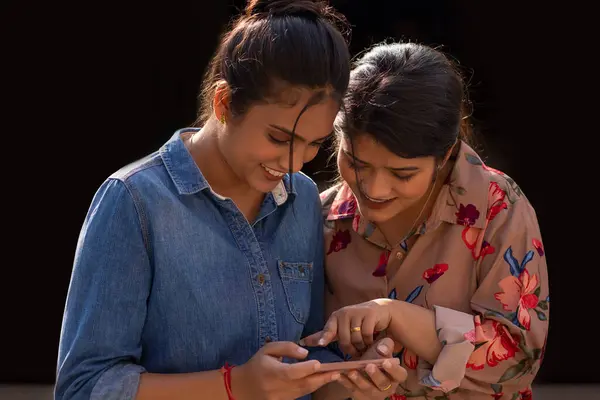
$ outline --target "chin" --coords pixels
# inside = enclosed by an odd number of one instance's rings
[[[249,180],[250,186],[255,190],[259,192],[265,193],[265,194],[270,192],[275,189],[281,180],[279,181],[269,181],[264,179],[258,178],[259,179],[256,178]]]
[[[368,220],[375,223],[382,223],[387,221],[394,217],[398,213],[394,210],[373,210],[367,207],[363,206],[359,206],[360,211],[363,216]]]

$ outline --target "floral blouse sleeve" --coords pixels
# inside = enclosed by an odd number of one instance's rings
[[[535,212],[526,199],[522,198],[514,202],[492,202],[486,216],[487,223],[484,229],[466,229],[462,232],[465,243],[472,243],[476,260],[477,276],[477,287],[471,299],[472,315],[442,307],[435,307],[438,336],[444,347],[434,366],[420,360],[420,376],[422,384],[448,392],[462,389],[473,392],[490,393],[490,385],[493,399],[529,398],[531,383],[542,361],[548,329],[549,297],[548,276],[544,249]]]

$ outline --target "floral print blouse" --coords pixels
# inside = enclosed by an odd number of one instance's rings
[[[549,303],[548,277],[544,247],[534,209],[514,181],[504,173],[486,166],[474,150],[462,141],[452,173],[435,201],[432,213],[407,242],[390,245],[375,225],[362,218],[351,190],[343,182],[323,192],[321,198],[326,219],[325,229],[326,271],[327,278],[326,315],[341,307],[384,297],[406,301],[435,311],[438,337],[444,346],[435,364],[431,365],[400,343],[396,343],[395,353],[409,373],[407,381],[400,385],[392,400],[407,399],[530,399],[532,382],[542,362],[548,329]]]

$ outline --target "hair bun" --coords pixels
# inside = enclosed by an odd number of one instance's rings
[[[319,0],[249,0],[245,10],[246,16],[250,17],[254,15],[263,16],[273,15],[282,16],[297,16],[317,18],[327,18],[329,13],[329,8],[325,1]]]

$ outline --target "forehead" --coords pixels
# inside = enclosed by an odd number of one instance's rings
[[[341,141],[341,150],[352,155],[358,159],[377,167],[398,168],[409,166],[420,166],[428,163],[431,157],[408,158],[404,158],[392,152],[386,147],[375,139],[375,137],[366,133],[361,133],[352,138],[352,144],[348,137],[344,136]]]
[[[257,126],[263,126],[276,125],[292,131],[295,123],[299,115],[314,95],[323,92],[300,88],[293,88],[282,92],[277,100],[264,104],[259,104],[252,106],[246,115],[247,122]],[[326,92],[322,97],[319,102],[308,107],[302,114],[296,126],[295,133],[305,139],[310,140],[328,135],[333,129],[333,123],[336,115],[339,109],[339,103],[335,100]]]

